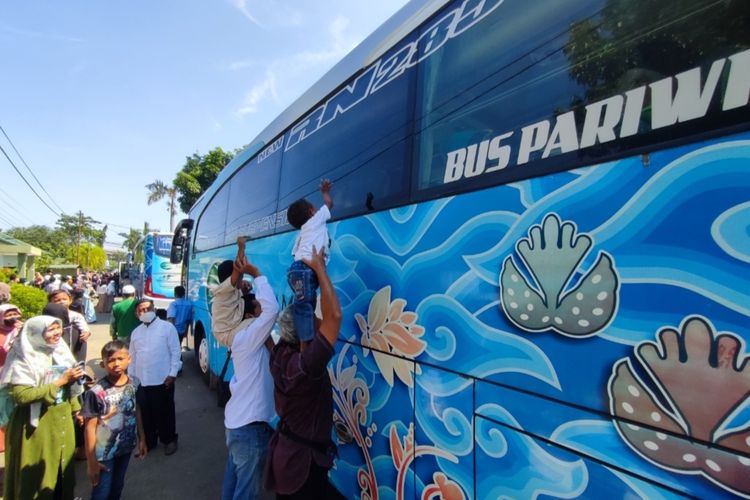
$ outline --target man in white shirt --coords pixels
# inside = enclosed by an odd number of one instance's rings
[[[136,304],[135,313],[142,324],[134,329],[130,338],[130,351],[131,361],[128,372],[140,380],[144,390],[144,403],[142,407],[142,415],[146,444],[149,450],[155,447],[159,439],[165,446],[165,455],[172,455],[177,449],[177,439],[175,418],[174,387],[176,376],[181,367],[180,348],[177,331],[172,323],[157,318],[153,302],[148,299],[142,299]]]
[[[274,417],[273,384],[269,367],[269,351],[266,345],[270,338],[270,334],[277,317],[279,306],[266,277],[262,276],[258,268],[248,262],[243,254],[235,263],[236,268],[241,266],[243,272],[251,275],[254,279],[256,301],[246,300],[245,314],[256,317],[251,323],[235,335],[231,344],[234,375],[230,382],[231,397],[225,408],[225,422],[228,457],[222,490],[222,500],[272,498],[263,488],[263,472],[268,444],[273,431],[269,424]]]

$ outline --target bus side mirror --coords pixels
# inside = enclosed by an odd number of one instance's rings
[[[181,234],[175,234],[173,237],[171,249],[170,254],[170,262],[173,264],[178,264],[182,262],[184,254],[184,250],[185,242],[186,238]]]
[[[170,254],[170,262],[173,264],[178,264],[182,263],[189,232],[193,227],[193,219],[182,219],[177,225],[174,232]]]

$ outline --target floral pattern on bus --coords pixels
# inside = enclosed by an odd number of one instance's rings
[[[357,484],[361,487],[361,500],[374,500],[378,498],[375,472],[369,450],[372,445],[372,434],[377,431],[376,423],[368,424],[368,405],[370,401],[369,387],[361,377],[356,376],[358,365],[356,356],[353,356],[351,365],[345,368],[343,364],[348,350],[352,348],[351,344],[346,344],[335,360],[327,367],[333,390],[334,412],[334,425],[340,444],[354,441],[361,450],[365,466],[357,469]],[[361,426],[367,426],[364,435]]]
[[[398,472],[396,487],[397,500],[405,500],[405,485],[407,473],[412,462],[417,458],[424,455],[432,455],[444,458],[457,464],[457,458],[452,454],[433,446],[415,444],[413,423],[410,425],[403,440],[399,439],[397,426],[393,423],[390,428],[390,447],[393,464]],[[439,491],[445,490],[453,498],[463,500],[464,496],[459,486],[446,478],[443,473],[441,477],[437,478]],[[428,485],[423,492],[423,499],[434,496],[434,485]]]
[[[424,334],[424,328],[416,324],[417,313],[405,311],[406,301],[401,299],[390,300],[391,292],[390,285],[379,290],[373,297],[369,306],[367,320],[359,313],[355,314],[355,318],[362,333],[361,344],[366,347],[362,350],[365,357],[371,352],[380,371],[386,382],[392,386],[394,382],[393,373],[407,386],[412,387],[414,382],[412,372],[415,368],[413,364],[397,356],[402,356],[412,358],[422,353],[427,345],[420,337]],[[416,366],[416,373],[420,373],[420,368]],[[396,355],[390,357],[386,353]]]
[[[553,213],[546,216],[542,224],[529,228],[528,237],[520,239],[516,245],[516,250],[537,286],[533,286],[518,269],[512,256],[508,256],[504,261],[500,279],[502,308],[509,319],[521,329],[532,332],[552,330],[567,336],[581,338],[593,335],[605,328],[615,314],[619,289],[619,281],[611,256],[601,251],[595,265],[578,280],[578,284],[571,289],[567,289],[592,245],[592,240],[588,235],[577,233],[575,223],[569,221],[562,223],[558,215]]]
[[[734,493],[750,497],[750,425],[746,421],[740,429],[727,427],[733,415],[746,401],[750,392],[750,356],[745,355],[743,339],[732,333],[717,333],[710,321],[695,316],[684,319],[680,332],[673,328],[664,328],[657,333],[657,342],[643,342],[635,350],[637,361],[648,376],[647,381],[638,375],[630,359],[621,360],[615,366],[609,384],[611,412],[622,419],[615,424],[621,436],[639,455],[660,466],[683,474],[701,474]],[[729,453],[727,449],[736,450],[740,455]],[[699,400],[693,396],[700,393]]]

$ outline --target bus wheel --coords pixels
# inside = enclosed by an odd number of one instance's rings
[[[201,328],[196,333],[194,341],[195,351],[195,357],[199,371],[204,382],[207,384],[209,383],[209,374],[210,370],[209,366],[208,343]]]

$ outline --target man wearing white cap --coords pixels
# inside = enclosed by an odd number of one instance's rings
[[[123,300],[115,304],[112,308],[112,313],[110,325],[110,333],[113,340],[120,340],[129,345],[130,335],[135,328],[141,324],[136,316],[135,311],[136,304],[135,295],[136,291],[134,286],[130,285],[125,285],[122,290]]]

